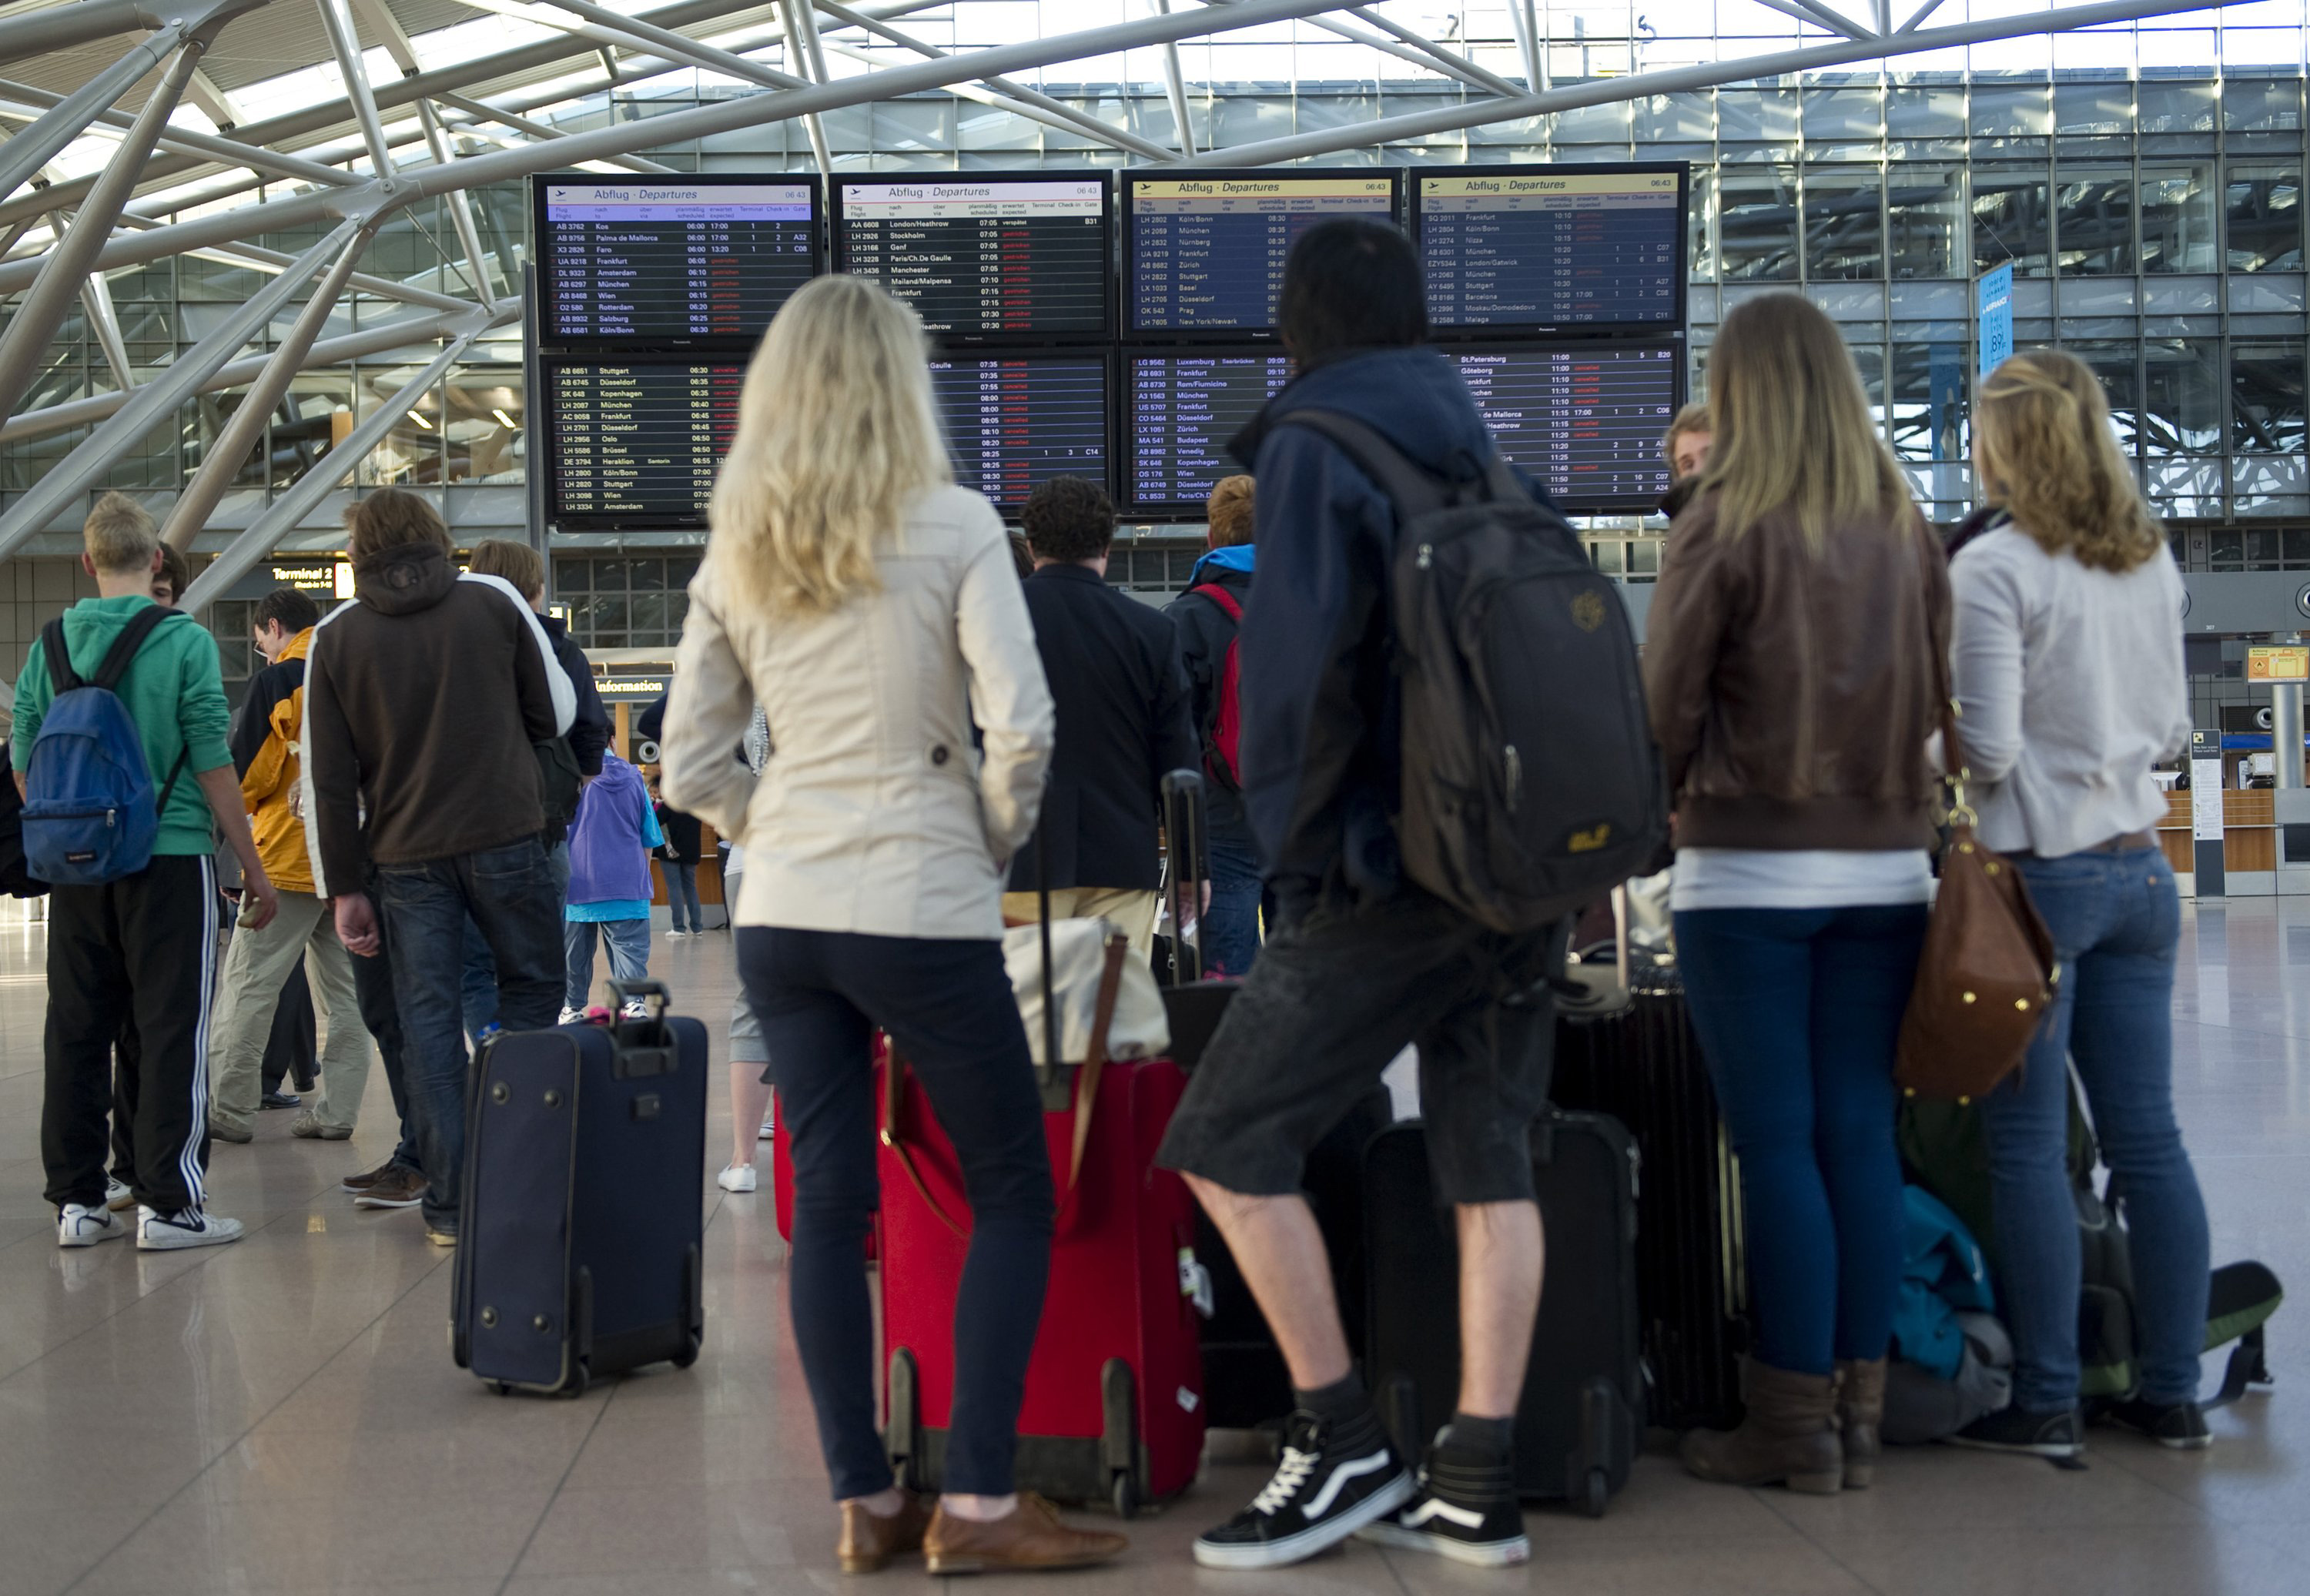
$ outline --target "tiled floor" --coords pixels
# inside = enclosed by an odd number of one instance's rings
[[[378,1160],[391,1141],[384,1087],[352,1144],[291,1141],[285,1114],[265,1115],[254,1146],[218,1148],[212,1170],[218,1208],[249,1223],[248,1239],[217,1252],[141,1255],[126,1245],[59,1253],[41,1193],[37,1132],[43,984],[39,932],[8,924],[0,936],[0,1592],[396,1592],[396,1596],[836,1590],[830,1514],[785,1317],[783,1253],[761,1196],[708,1193],[708,1347],[697,1367],[614,1381],[576,1401],[500,1400],[450,1365],[444,1340],[449,1273],[412,1213],[357,1213],[334,1182]],[[2271,1331],[2280,1388],[2217,1417],[2211,1453],[2175,1456],[2122,1436],[2096,1431],[2089,1472],[1932,1449],[1893,1455],[1874,1491],[1824,1499],[1702,1487],[1655,1455],[1601,1522],[1536,1512],[1529,1570],[1485,1574],[1360,1547],[1281,1574],[1222,1576],[1194,1570],[1185,1543],[1256,1488],[1252,1466],[1219,1464],[1188,1499],[1133,1526],[1134,1551],[1112,1570],[1029,1584],[1123,1596],[1231,1588],[1314,1596],[1410,1592],[2046,1593],[2310,1592],[2310,1311],[2297,1305]],[[2192,915],[2176,1015],[2177,1090],[2214,1220],[2217,1259],[2258,1255],[2301,1287],[2310,1268],[2310,902],[2262,900]],[[732,981],[728,938],[658,944],[656,968],[720,1035]],[[712,1149],[725,1146],[727,1102],[716,1079]],[[973,1596],[1002,1596],[1006,1582],[980,1580]],[[921,1576],[893,1571],[879,1583],[905,1589]]]

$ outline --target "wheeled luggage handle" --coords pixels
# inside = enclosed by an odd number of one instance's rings
[[[1166,882],[1172,930],[1171,985],[1185,985],[1202,978],[1200,947],[1191,944],[1185,932],[1191,920],[1200,922],[1200,885],[1209,873],[1203,806],[1203,781],[1201,773],[1184,768],[1165,775],[1160,785],[1168,868]]]
[[[647,1017],[638,1021],[613,1019],[612,1028],[613,1041],[612,1076],[618,1079],[633,1079],[675,1073],[679,1067],[679,1049],[664,1023],[672,999],[665,984],[652,977],[623,982],[612,977],[605,982],[616,1014],[621,1014],[629,1002],[642,1001]]]

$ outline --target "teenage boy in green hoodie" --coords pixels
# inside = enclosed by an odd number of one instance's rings
[[[226,738],[229,717],[215,639],[188,615],[165,620],[145,640],[116,690],[138,730],[153,780],[166,788],[153,855],[143,872],[96,886],[56,885],[50,893],[42,1143],[48,1200],[59,1206],[58,1245],[85,1247],[126,1233],[126,1225],[107,1207],[105,1167],[111,1056],[123,1014],[132,1017],[139,1037],[132,1130],[140,1249],[168,1250],[229,1243],[243,1234],[239,1221],[206,1212],[207,1041],[218,934],[213,828],[219,828],[244,867],[242,925],[254,929],[271,921],[278,904],[254,844]],[[91,678],[130,618],[149,606],[161,557],[153,521],[132,499],[107,493],[84,523],[83,568],[97,580],[100,597],[78,602],[62,620],[67,655],[75,672]],[[55,696],[44,647],[34,646],[16,685],[12,753],[21,793],[42,722]]]

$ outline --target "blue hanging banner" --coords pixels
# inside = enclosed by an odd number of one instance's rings
[[[1978,345],[1976,378],[1984,378],[2014,352],[2013,267],[2010,263],[1983,274],[1976,282]]]

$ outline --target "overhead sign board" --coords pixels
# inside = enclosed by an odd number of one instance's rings
[[[1984,378],[2014,353],[2013,268],[2010,263],[1983,274],[1976,282],[1978,345],[1976,378]]]

